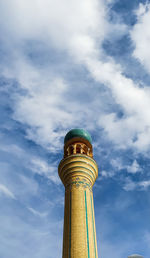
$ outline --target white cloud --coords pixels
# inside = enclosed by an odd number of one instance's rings
[[[116,113],[107,114],[100,117],[99,124],[103,126],[109,138],[120,147],[124,148],[128,147],[132,147],[138,150],[142,151],[146,151],[150,146],[150,120],[149,116],[150,102],[150,92],[149,88],[141,88],[137,85],[130,79],[123,76],[120,68],[115,64],[111,62],[103,63],[97,60],[92,60],[90,59],[88,63],[88,67],[96,81],[102,82],[110,88],[113,97],[116,103],[120,106],[124,113],[124,116],[121,118],[117,117]]]
[[[1,16],[0,24],[2,31],[5,31],[5,36],[3,38],[7,52],[11,52],[11,56],[9,64],[3,65],[3,74],[8,77],[16,78],[22,88],[27,90],[25,96],[21,95],[16,98],[16,102],[14,118],[19,121],[26,124],[30,127],[27,132],[29,138],[45,146],[49,143],[51,150],[55,151],[60,142],[59,141],[61,136],[64,136],[63,129],[69,128],[81,123],[84,117],[83,110],[87,111],[81,102],[75,104],[66,97],[66,92],[70,94],[68,86],[61,77],[55,76],[50,73],[51,68],[47,66],[46,70],[39,69],[33,65],[25,54],[24,47],[25,43],[31,40],[39,41],[48,48],[52,45],[57,49],[65,50],[79,62],[82,62],[89,56],[97,55],[97,50],[95,47],[96,41],[92,39],[98,39],[98,46],[107,32],[107,22],[105,18],[106,11],[106,7],[103,1],[92,0],[76,1],[70,1],[64,0],[63,2],[57,1],[54,2],[45,0],[41,2],[36,0],[32,3],[28,1],[22,2],[16,0],[14,1],[5,1],[5,3],[0,3],[0,8],[7,22],[6,24]],[[56,127],[60,129],[56,133]],[[11,37],[11,46],[10,42]]]
[[[146,180],[139,182],[139,186],[143,187],[141,188],[144,189],[146,190],[150,185],[150,180]]]
[[[15,144],[11,144],[7,145],[3,143],[3,144],[0,145],[0,150],[8,153],[11,153],[11,155],[14,155],[20,158],[23,156],[25,156],[25,151],[17,145]]]
[[[30,126],[30,127],[27,131],[29,138],[42,145],[45,147],[47,147],[53,151],[57,150],[60,145],[60,137],[64,135],[64,129],[72,126],[72,124],[78,124],[82,116],[82,114],[78,116],[74,116],[78,109],[78,105],[77,108],[74,103],[68,103],[65,99],[66,90],[68,86],[59,78],[58,78],[51,82],[47,80],[47,81],[42,83],[43,78],[39,78],[39,82],[36,80],[37,83],[35,89],[30,84],[29,94],[24,96],[20,96],[17,100],[15,108],[14,118],[17,120]],[[70,110],[70,104],[72,108]]]
[[[33,158],[31,161],[30,165],[30,169],[34,171],[36,173],[40,175],[46,176],[49,179],[53,182],[57,184],[59,184],[61,182],[58,176],[58,167],[57,169],[58,164],[55,164],[55,167],[54,164],[47,165],[49,164],[45,161],[41,159],[37,158]]]
[[[129,178],[127,178],[125,183],[123,187],[124,190],[127,191],[131,191],[135,190],[135,189],[137,185],[135,182],[134,182]]]
[[[150,90],[145,87],[141,88],[130,79],[124,76],[121,67],[117,65],[113,59],[111,59],[104,54],[101,44],[108,35],[110,29],[107,14],[107,2],[95,0],[73,1],[64,0],[61,4],[58,0],[56,2],[45,0],[41,2],[34,0],[32,4],[30,1],[22,2],[16,0],[14,1],[5,1],[0,7],[5,16],[6,23],[1,19],[0,25],[7,35],[12,38],[12,44],[16,50],[15,52],[8,42],[8,47],[13,53],[13,60],[12,64],[5,67],[4,75],[15,77],[21,85],[22,89],[26,89],[26,95],[15,96],[16,104],[14,108],[14,119],[19,121],[28,125],[27,136],[37,143],[49,148],[53,151],[58,150],[61,136],[64,136],[64,132],[70,128],[79,125],[86,128],[96,128],[103,127],[107,138],[120,148],[126,148],[131,147],[140,152],[149,150],[150,144],[150,120],[149,116],[150,104]],[[75,97],[74,101],[68,96],[73,95],[72,84],[65,81],[62,77],[50,74],[50,66],[45,70],[37,67],[32,64],[25,52],[23,47],[28,40],[38,40],[49,49],[52,43],[55,49],[65,51],[66,56],[69,55],[72,57],[72,63],[83,65],[97,83],[96,87],[97,93],[101,84],[105,85],[111,93],[112,102],[118,105],[123,112],[124,116],[120,119],[115,112],[107,113],[99,109],[99,104],[94,104],[94,98],[89,110],[88,104]],[[86,93],[90,95],[90,90],[86,86]],[[105,99],[99,100],[105,103]]]
[[[68,48],[81,37],[85,35],[90,35],[102,38],[106,32],[106,25],[105,16],[106,10],[105,5],[103,0],[98,1],[96,0],[83,0],[82,2],[78,0],[76,1],[71,0],[71,1],[64,0],[61,2],[58,0],[54,1],[50,0],[43,0],[42,2],[35,0],[32,3],[28,0],[26,2],[22,1],[14,0],[13,2],[8,0],[0,4],[1,11],[7,18],[7,24],[3,19],[3,15],[0,22],[2,27],[11,37],[14,41],[18,41],[26,39],[39,39],[45,42],[49,42],[53,43],[56,47],[63,48]]]
[[[136,23],[131,31],[131,39],[133,40],[135,47],[133,54],[145,67],[150,73],[150,53],[149,49],[150,41],[150,29],[149,31],[150,23],[150,5],[147,1],[146,4],[142,4],[142,3],[139,4],[139,8],[136,11],[137,19],[137,23]]]
[[[0,195],[2,195],[2,194],[6,196],[7,197],[11,198],[12,199],[16,199],[14,195],[5,185],[1,184],[0,185]]]
[[[120,170],[124,168],[125,168],[125,164],[124,166],[123,163],[121,159],[119,158],[115,158],[117,159],[112,159],[110,162],[113,167],[118,170]]]
[[[110,178],[114,176],[115,172],[113,171],[108,171],[102,170],[100,174],[101,174],[101,176],[105,178],[109,178],[110,176]],[[101,177],[99,177],[98,180],[101,180]]]
[[[142,170],[140,166],[136,160],[134,160],[131,166],[127,166],[127,171],[130,173],[134,174],[142,171]]]
[[[131,178],[127,178],[125,183],[123,187],[124,190],[127,191],[139,190],[146,191],[150,185],[150,180],[146,180],[135,182],[134,180],[133,182]]]
[[[46,212],[40,212],[36,210],[31,207],[28,207],[28,210],[35,215],[40,217],[43,218],[47,216],[49,214]]]
[[[118,170],[126,169],[128,173],[133,173],[131,174],[140,173],[142,172],[142,169],[136,159],[133,161],[131,165],[129,165],[125,164],[121,158],[115,158],[117,159],[112,159],[110,162],[112,166],[113,166],[115,170],[120,171]]]

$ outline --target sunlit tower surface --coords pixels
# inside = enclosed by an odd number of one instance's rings
[[[73,129],[66,134],[64,141],[64,157],[61,161],[58,169],[60,178],[65,187],[65,197],[64,220],[63,245],[63,258],[98,258],[97,247],[95,220],[94,212],[93,195],[92,188],[98,175],[98,168],[93,156],[91,137],[85,130],[81,129]]]

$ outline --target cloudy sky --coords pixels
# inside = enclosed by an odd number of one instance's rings
[[[150,2],[142,0],[25,0],[0,0],[0,208],[0,258],[60,258],[62,251],[62,244],[64,189],[57,175],[57,167],[63,155],[63,139],[68,130],[75,128],[84,128],[92,135],[94,149],[94,155],[99,167],[99,176],[94,188],[95,212],[99,258],[124,258],[133,253],[139,253],[145,258],[149,258],[150,246],[150,145]]]

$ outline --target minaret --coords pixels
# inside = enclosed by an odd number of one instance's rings
[[[92,188],[98,175],[98,168],[96,163],[93,158],[93,154],[91,141],[91,137],[85,130],[81,129],[74,129],[69,131],[65,137],[64,144],[64,157],[61,161],[58,169],[60,177],[65,187],[65,197],[64,220],[63,247],[63,258],[98,258],[97,247],[96,235],[95,220],[94,212],[93,195]]]

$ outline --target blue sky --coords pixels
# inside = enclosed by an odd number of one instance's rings
[[[100,258],[123,258],[134,253],[139,253],[145,258],[149,258],[150,248],[150,225],[149,221],[150,209],[150,118],[149,114],[150,106],[150,2],[134,0],[68,0],[56,1],[49,0],[37,1],[4,0],[0,2],[0,149],[0,258],[14,258],[18,257],[31,258],[52,258],[61,257],[62,252],[64,189],[58,177],[57,167],[63,155],[63,140],[66,133],[73,128],[84,128],[91,134],[93,141],[94,155],[99,167],[99,177],[94,187],[95,212],[97,233],[98,250]]]

